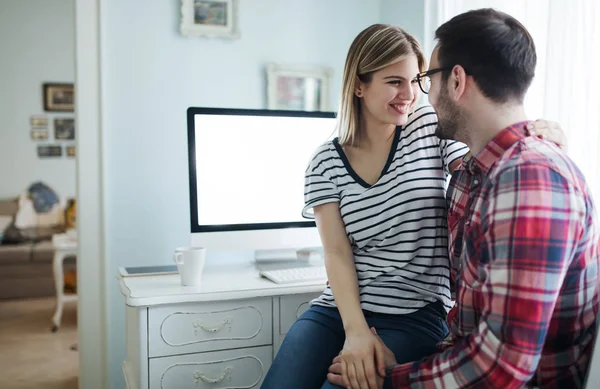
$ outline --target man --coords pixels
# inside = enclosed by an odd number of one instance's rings
[[[449,203],[450,249],[456,288],[456,305],[448,316],[450,334],[442,351],[418,362],[397,365],[392,352],[385,352],[387,369],[384,388],[517,388],[524,387],[557,388],[582,388],[592,351],[598,310],[600,246],[600,225],[584,178],[573,162],[554,144],[526,134],[527,121],[523,106],[524,95],[533,79],[536,59],[534,43],[525,28],[512,16],[490,9],[483,9],[460,14],[436,30],[437,45],[431,56],[430,70],[418,76],[421,81],[430,76],[429,100],[438,113],[438,137],[464,141],[471,150],[460,169],[454,173],[447,195]],[[340,375],[330,374],[328,379],[339,385],[344,385]],[[333,360],[332,373],[339,373],[339,366]]]

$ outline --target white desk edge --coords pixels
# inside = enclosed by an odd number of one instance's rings
[[[315,293],[321,292],[326,288],[325,280],[317,282],[303,282],[288,284],[277,284],[260,276],[258,270],[253,263],[237,263],[239,264],[205,267],[203,274],[203,281],[200,287],[185,287],[180,285],[180,276],[176,274],[166,275],[117,277],[126,305],[135,307],[182,303],[231,300],[261,297],[278,296],[292,294]]]

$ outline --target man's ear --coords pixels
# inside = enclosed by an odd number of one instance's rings
[[[455,102],[459,100],[464,94],[466,89],[467,75],[463,67],[459,65],[455,65],[452,70],[448,82],[448,87],[449,95]]]

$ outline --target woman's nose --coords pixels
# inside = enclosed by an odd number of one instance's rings
[[[406,82],[405,84],[404,82],[401,88],[400,87],[398,93],[398,97],[399,97],[404,100],[413,100],[414,96],[414,91],[410,82]]]

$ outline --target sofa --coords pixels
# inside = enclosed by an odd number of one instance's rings
[[[29,298],[51,296],[55,296],[54,280],[52,262],[54,253],[50,235],[46,232],[46,236],[41,236],[16,243],[7,244],[0,240],[0,300],[7,299]],[[0,199],[0,216],[7,220],[7,216],[14,219],[19,209],[19,198],[15,197],[10,199]],[[65,272],[75,269],[75,258],[67,258],[64,263]],[[55,232],[61,232],[59,227]]]

